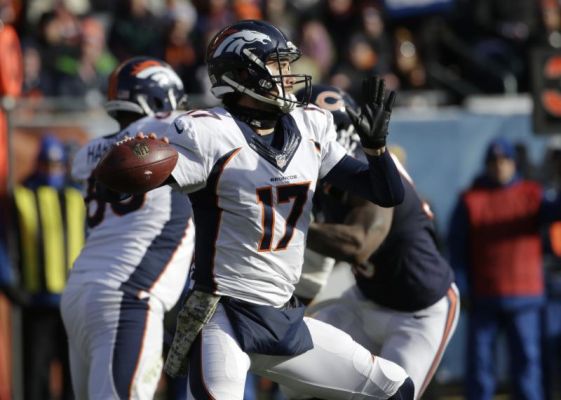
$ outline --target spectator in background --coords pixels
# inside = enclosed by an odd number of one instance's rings
[[[170,7],[166,15],[165,50],[164,60],[175,70],[185,85],[185,91],[191,94],[203,92],[204,88],[200,81],[196,79],[197,73],[203,63],[204,58],[196,44],[199,40],[196,36],[194,30],[195,24],[197,20],[197,13],[195,8],[188,2],[175,4],[175,7]]]
[[[256,19],[259,20],[264,18],[261,11],[261,0],[232,0],[232,7],[237,19],[240,20]]]
[[[328,31],[324,25],[317,20],[304,21],[301,27],[300,42],[300,48],[304,57],[314,60],[319,70],[318,76],[312,76],[312,81],[317,82],[324,81],[328,76],[328,74],[332,68],[335,57],[335,51]]]
[[[116,64],[116,59],[107,51],[104,27],[96,18],[92,17],[81,18],[66,7],[64,2],[59,2],[54,11],[46,12],[41,18],[39,38],[41,56],[38,60],[36,47],[25,47],[26,76],[24,90],[28,96],[65,96],[84,97],[87,105],[101,98],[101,92],[105,90],[106,78]]]
[[[162,58],[163,46],[162,20],[153,14],[148,7],[147,0],[120,0],[118,4],[110,31],[108,42],[109,48],[119,61],[123,61],[134,56],[150,56]]]
[[[544,31],[543,36],[540,41],[554,48],[561,48],[561,6],[557,0],[541,0],[542,7],[541,8],[541,13]]]
[[[93,17],[85,17],[81,23],[81,53],[77,68],[77,74],[80,80],[86,88],[96,90],[101,93],[107,92],[106,82],[108,77],[117,64],[117,60],[109,51],[106,45],[106,37],[104,28],[100,21]]]
[[[236,19],[235,13],[230,6],[228,0],[192,0],[198,12],[198,16],[196,28],[197,35],[201,38],[200,47],[200,54],[205,54],[207,44],[212,36],[219,31],[222,27],[233,23]]]
[[[360,26],[360,17],[352,0],[329,0],[320,2],[320,8],[316,13],[328,29],[337,52],[337,62],[342,63],[346,61],[347,55],[345,52],[348,47],[349,42],[348,38],[352,36],[355,31],[357,26]],[[361,78],[357,78],[357,82],[361,82]]]
[[[63,143],[53,136],[45,135],[42,139],[34,173],[22,185],[15,188],[14,193],[15,236],[17,240],[19,273],[21,277],[21,287],[31,300],[22,307],[23,353],[23,375],[27,381],[24,387],[24,399],[29,400],[41,400],[53,398],[68,399],[72,398],[66,341],[66,335],[58,309],[61,293],[65,285],[68,271],[84,242],[85,210],[79,190],[65,187],[65,157]],[[62,393],[54,393],[50,384],[54,371],[61,371],[62,379],[60,383]],[[53,364],[60,367],[54,370]]]
[[[53,79],[57,79],[58,75],[65,72],[68,68],[68,61],[79,57],[80,52],[81,30],[80,21],[77,15],[67,8],[64,2],[60,1],[55,4],[53,9],[48,11],[41,15],[39,23],[39,43],[41,46],[41,57],[45,71]],[[50,92],[46,95],[61,95],[57,90],[61,89],[57,83],[53,81],[53,85],[49,86]]]
[[[363,34],[356,34],[350,39],[350,43],[345,47],[347,49],[347,56],[346,61],[336,66],[330,79],[332,85],[346,91],[354,98],[360,98],[361,94],[361,83],[363,79],[374,74],[385,75],[376,69],[379,59],[377,53],[371,44]]]
[[[529,74],[529,66],[528,62],[531,46],[538,41],[543,31],[541,11],[542,5],[540,1],[481,0],[473,0],[470,5],[476,37],[473,44],[475,54],[488,60],[498,68],[498,72],[504,75],[511,74],[515,77],[518,84],[518,91],[528,91],[528,84],[531,80]],[[500,92],[504,88],[491,86],[484,88],[490,92]],[[487,74],[493,71],[489,70]],[[485,73],[480,76],[484,77]]]
[[[408,90],[424,88],[426,85],[426,70],[421,58],[420,51],[411,31],[405,27],[399,27],[394,31],[395,73],[400,81],[399,86],[403,89]]]
[[[26,24],[34,26],[39,22],[43,15],[50,12],[59,7],[63,7],[73,15],[85,15],[91,10],[91,0],[27,0],[23,1],[19,0],[12,0],[17,3],[22,3],[23,12],[25,13]]]
[[[107,50],[103,25],[95,17],[86,17],[80,21],[80,29],[79,52],[75,54],[67,54],[60,57],[58,61],[55,76],[55,81],[58,95],[78,97],[84,97],[87,104],[100,104],[102,96],[102,92],[106,92],[106,84],[107,78],[117,63],[115,58]]]
[[[51,134],[47,133],[42,137],[35,167],[34,173],[23,182],[23,185],[28,188],[34,190],[43,185],[52,187],[58,189],[62,189],[64,184],[65,168],[65,155],[63,143],[57,138]]]
[[[43,67],[40,51],[36,45],[30,42],[23,44],[22,48],[24,75],[23,74],[24,79],[22,89],[22,96],[28,98],[33,98],[37,99],[43,97],[45,93],[50,91],[49,87],[50,83],[42,67]]]
[[[21,22],[20,20],[22,15],[21,10],[22,12],[22,5],[20,1],[14,0],[0,0],[0,20],[5,24],[17,25]]]
[[[263,13],[264,19],[276,26],[289,37],[297,37],[297,33],[295,30],[303,23],[300,19],[301,15],[295,7],[299,4],[304,3],[304,1],[296,1],[284,0],[268,1],[266,0],[262,2],[263,4]]]
[[[452,218],[449,234],[451,262],[459,277],[466,278],[460,288],[465,300],[469,303],[466,387],[467,400],[492,400],[495,389],[495,363],[493,358],[497,337],[502,330],[506,333],[510,359],[511,385],[514,397],[519,399],[536,400],[543,399],[540,341],[541,337],[541,313],[544,301],[544,286],[541,243],[539,233],[540,223],[553,217],[553,213],[546,203],[542,202],[542,188],[538,183],[520,178],[516,171],[515,148],[511,142],[503,138],[497,138],[490,143],[485,154],[485,170],[460,197]]]
[[[383,76],[389,88],[394,89],[398,87],[397,76],[392,72],[393,52],[393,48],[390,36],[386,32],[386,26],[383,17],[381,7],[375,3],[367,3],[362,8],[361,14],[362,22],[362,30],[365,36],[372,46],[378,55],[376,68],[379,74]]]

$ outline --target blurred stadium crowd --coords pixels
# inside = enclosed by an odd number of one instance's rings
[[[83,126],[93,123],[76,115],[66,127],[56,101],[65,99],[79,110],[100,109],[105,101],[109,73],[123,60],[138,55],[157,57],[167,61],[182,78],[192,107],[212,106],[218,102],[210,93],[205,61],[207,42],[219,29],[240,19],[265,19],[280,27],[302,49],[303,57],[294,67],[312,75],[314,83],[328,83],[343,89],[359,100],[362,79],[374,73],[383,76],[389,89],[398,90],[397,105],[403,108],[419,105],[432,106],[462,105],[469,96],[499,94],[516,95],[532,93],[532,55],[538,49],[561,49],[561,2],[556,0],[63,0],[0,0],[0,25],[12,25],[18,33],[23,59],[23,86],[21,97],[26,104],[34,104],[60,119],[51,128],[43,121],[35,124],[37,113],[18,110],[12,149],[16,156],[12,173],[17,185],[32,174],[40,144],[38,138],[52,132],[67,144],[64,162],[68,164],[77,148],[94,134]],[[538,180],[556,193],[561,192],[561,141],[552,141],[547,153],[542,142],[534,138],[527,149],[524,143],[532,133],[525,119],[501,120],[477,116],[478,120],[464,118],[461,125],[446,116],[432,125],[419,123],[412,130],[408,120],[393,121],[391,138],[408,150],[410,168],[422,193],[432,196],[442,230],[448,219],[447,211],[462,186],[472,179],[488,140],[496,131],[515,140],[518,171],[522,177]],[[17,398],[17,383],[25,385],[27,377],[17,376],[22,361],[11,357],[3,346],[10,321],[10,305],[0,303],[0,347],[0,399]],[[557,252],[546,253],[547,289],[555,295],[554,307],[545,311],[557,314],[561,308],[561,246]],[[560,371],[561,325],[555,324],[555,342],[549,347],[555,374]],[[63,398],[61,367],[56,365],[51,374],[52,392]],[[442,398],[447,391],[457,395],[459,383],[455,374],[451,379],[441,379],[458,385],[449,390],[443,387],[428,392],[426,398]],[[550,386],[553,400],[561,391],[559,380],[546,375],[544,386]],[[463,347],[452,343],[450,357],[463,357]],[[442,168],[437,168],[432,156],[426,157],[426,149],[440,155]],[[542,158],[537,164],[527,152],[538,149]],[[267,381],[261,381],[259,393],[270,392]],[[6,62],[7,52],[0,46],[0,63]],[[96,124],[101,124],[99,115],[87,115]],[[1,382],[16,382],[15,388],[3,387]],[[104,125],[93,133],[109,133]],[[482,133],[474,140],[474,127]],[[499,365],[499,375],[504,375],[504,365]],[[452,363],[461,364],[464,359],[454,359]],[[426,188],[439,187],[431,193]],[[419,132],[426,135],[419,141]]]
[[[497,0],[446,0],[421,2],[386,0],[107,0],[3,0],[0,6],[1,20],[16,27],[22,42],[25,70],[24,96],[79,96],[90,102],[99,102],[104,93],[107,75],[118,62],[135,55],[154,56],[165,60],[181,75],[188,93],[206,95],[208,87],[204,64],[204,53],[208,39],[221,27],[240,19],[265,19],[277,25],[300,46],[305,56],[299,67],[312,74],[315,82],[328,82],[347,90],[352,96],[358,96],[361,78],[374,72],[384,76],[389,86],[403,93],[410,90],[436,91],[434,95],[424,97],[436,104],[458,103],[473,93],[513,93],[529,91],[529,53],[537,46],[561,47],[561,12],[559,3],[554,0],[519,1]],[[400,95],[403,103],[408,96]]]

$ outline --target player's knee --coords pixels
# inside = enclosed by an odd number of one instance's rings
[[[388,399],[391,400],[413,400],[414,398],[415,389],[413,381],[408,377],[399,388],[397,392],[392,396]]]

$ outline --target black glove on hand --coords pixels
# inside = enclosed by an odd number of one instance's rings
[[[362,85],[363,99],[363,104],[360,110],[356,110],[349,108],[345,108],[361,140],[363,148],[378,149],[384,147],[386,143],[386,138],[388,134],[388,127],[396,94],[394,91],[390,91],[385,101],[385,81],[377,76],[372,76],[364,80]]]

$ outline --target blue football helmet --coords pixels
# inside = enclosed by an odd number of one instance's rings
[[[108,100],[105,106],[108,113],[113,116],[119,112],[129,112],[144,115],[152,115],[158,113],[168,112],[186,107],[187,100],[182,81],[172,68],[165,62],[156,58],[146,57],[134,57],[123,62],[114,70],[109,79]]]
[[[283,113],[288,113],[296,107],[307,104],[305,100],[298,100],[291,92],[293,88],[285,87],[285,77],[293,78],[293,87],[303,85],[305,90],[309,92],[311,85],[311,76],[303,74],[295,74],[283,75],[280,66],[280,62],[286,60],[291,63],[297,60],[301,55],[300,51],[279,29],[267,22],[255,20],[245,20],[233,24],[225,28],[216,34],[209,44],[206,59],[209,76],[212,86],[211,92],[220,99],[227,93],[236,93],[245,94],[259,101],[270,105]],[[273,73],[266,64],[272,60],[278,62],[278,73]]]

